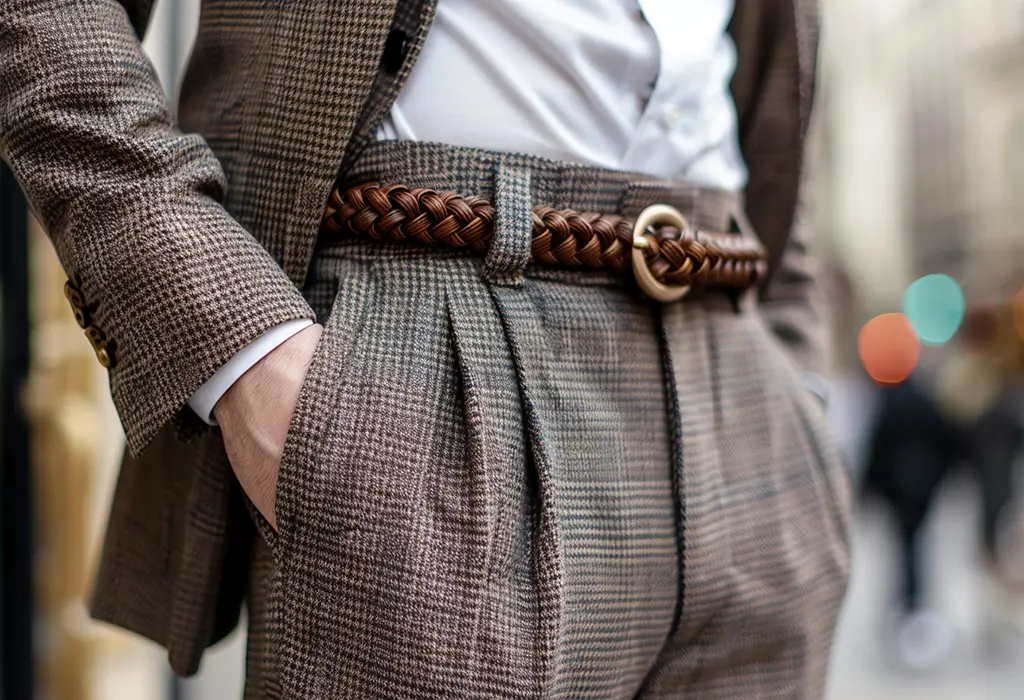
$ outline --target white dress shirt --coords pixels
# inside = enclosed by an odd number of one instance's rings
[[[518,152],[734,190],[744,187],[747,175],[738,146],[736,114],[729,87],[736,63],[735,47],[726,29],[734,8],[733,0],[439,0],[435,19],[417,61],[389,115],[378,131],[378,138],[427,141],[506,152]],[[280,325],[244,349],[216,373],[189,401],[196,413],[210,423],[213,407],[238,377],[284,341],[312,323],[306,319]]]

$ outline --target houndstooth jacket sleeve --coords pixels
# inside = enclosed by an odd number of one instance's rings
[[[751,174],[745,194],[747,215],[770,253],[771,279],[760,291],[760,314],[798,368],[809,373],[828,374],[830,359],[827,318],[828,305],[823,290],[812,217],[808,215],[806,179],[803,169],[806,139],[812,121],[817,72],[817,59],[820,29],[820,0],[795,0],[789,3],[772,0],[744,0],[737,7],[730,29],[738,48],[737,68],[732,88],[738,111],[741,148]]]
[[[227,360],[270,328],[289,320],[314,316],[294,284],[256,240],[221,207],[227,182],[220,164],[202,137],[179,132],[171,117],[162,88],[139,44],[153,1],[144,0],[3,0],[0,4],[0,154],[14,172],[35,212],[50,236],[70,281],[66,291],[79,321],[109,373],[112,394],[126,432],[130,451],[138,454],[162,426],[182,411],[189,396]]]

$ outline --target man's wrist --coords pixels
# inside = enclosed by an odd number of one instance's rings
[[[213,418],[219,423],[233,422],[240,416],[247,420],[260,411],[268,396],[279,396],[278,390],[285,391],[297,385],[301,385],[322,332],[322,325],[310,324],[289,337],[256,362],[234,381],[213,408]]]
[[[265,357],[296,334],[314,324],[311,319],[297,319],[276,326],[241,350],[225,364],[193,394],[188,403],[192,409],[202,420],[211,425],[217,424],[213,414],[215,406],[241,376]]]

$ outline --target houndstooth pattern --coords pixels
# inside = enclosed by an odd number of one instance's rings
[[[52,238],[65,269],[79,279],[87,302],[96,304],[95,322],[119,345],[119,360],[111,374],[112,391],[133,452],[122,466],[92,600],[92,614],[145,635],[168,647],[172,667],[181,674],[195,673],[204,649],[236,625],[249,568],[237,558],[251,551],[252,531],[216,431],[184,445],[167,425],[193,390],[240,347],[282,320],[313,315],[299,288],[323,316],[329,288],[306,283],[319,217],[340,168],[347,177],[354,161],[378,175],[426,170],[434,157],[464,193],[494,195],[490,156],[432,148],[359,157],[412,67],[433,16],[434,0],[205,1],[175,125],[154,72],[138,46],[153,3],[147,0],[8,0],[0,4],[0,155],[9,162]],[[763,294],[762,314],[807,367],[820,358],[806,227],[794,225],[806,115],[810,112],[816,44],[815,0],[740,2],[730,28],[739,54],[733,83],[743,154],[751,173],[745,209],[773,257],[776,277]],[[607,173],[590,182],[588,170],[542,165],[507,155],[509,166],[532,168],[532,196],[556,206],[573,201],[587,209],[635,214],[649,199],[645,182],[623,192],[621,176]],[[556,678],[558,648],[545,631],[541,646],[510,647],[487,663],[524,654],[543,661],[544,678]],[[562,623],[556,574],[572,568],[568,561],[550,570],[538,629],[550,631]],[[521,416],[508,414],[504,421],[479,428],[488,445],[507,437],[506,454],[523,449]],[[488,590],[481,630],[514,614],[500,606],[533,605],[501,588]],[[394,75],[386,73],[381,56],[389,30],[398,27],[409,36],[408,56]],[[494,485],[502,497],[488,506],[509,519],[526,486],[506,473]],[[516,540],[523,551],[544,551],[549,563],[560,545],[552,527],[540,528],[540,541]],[[508,380],[505,364],[479,361],[475,365],[487,386]],[[683,189],[673,195],[683,211],[720,211],[720,204],[690,200]],[[514,692],[529,694],[539,688],[525,675]],[[374,302],[372,290],[356,291],[352,301]],[[339,349],[325,344],[324,359]]]
[[[331,314],[287,444],[279,486],[279,536],[258,555],[256,610],[268,611],[252,632],[248,674],[266,681],[247,698],[417,697],[508,698],[820,698],[830,641],[848,573],[848,486],[819,409],[807,401],[794,368],[748,298],[740,314],[724,296],[659,308],[619,275],[528,269],[522,282],[489,278],[481,259],[462,253],[356,241],[323,250],[314,264],[308,294],[314,307]],[[594,194],[579,183],[589,182],[609,200],[622,201],[631,183],[619,175],[519,156],[517,171],[532,187],[507,189],[507,158],[472,150],[385,143],[370,145],[364,160],[395,164],[399,151],[420,165],[397,175],[418,187],[427,176],[439,187],[475,189],[495,187],[528,205],[580,206]],[[717,228],[728,222],[731,207],[683,212]],[[651,200],[681,205],[670,186],[646,184]],[[482,159],[490,166],[460,167]]]
[[[803,369],[828,374],[827,324],[813,247],[814,233],[801,198],[803,142],[813,116],[820,0],[796,0],[780,3],[769,0],[746,0],[738,5],[729,28],[740,54],[731,89],[737,109],[741,150],[749,172],[744,211],[768,252],[769,283],[762,288],[765,320],[776,334],[787,339],[790,352]],[[759,57],[755,60],[744,60],[743,56]]]
[[[287,3],[205,2],[194,55],[184,81],[180,109],[181,134],[168,110],[162,87],[136,39],[144,30],[152,4],[145,0],[11,0],[0,9],[0,154],[9,162],[48,232],[68,273],[80,280],[87,301],[96,304],[95,323],[117,342],[119,359],[110,376],[112,393],[133,452],[137,454],[184,405],[188,397],[226,361],[267,330],[287,320],[312,316],[299,291],[309,262],[319,214],[367,100],[381,75],[380,56],[398,4],[393,0]],[[376,94],[390,96],[409,69],[411,61]],[[429,25],[431,3],[425,3],[417,33],[421,41]],[[405,5],[398,17],[408,29],[420,18]]]
[[[415,65],[436,12],[437,0],[409,0],[399,3],[393,24],[394,31],[401,31],[407,42],[405,59],[397,72],[381,70],[360,115],[357,128],[347,147],[340,170],[342,174],[346,173],[365,148],[373,139],[377,128],[387,115],[398,96],[406,79]]]
[[[110,375],[111,390],[132,450],[139,452],[185,403],[188,397],[228,359],[268,329],[287,320],[312,316],[299,291],[255,239],[227,214],[220,203],[226,184],[221,166],[201,137],[175,132],[160,85],[136,38],[123,7],[109,0],[79,2],[8,0],[0,8],[0,153],[9,162],[39,218],[50,233],[65,270],[78,281],[87,303],[95,304],[94,323],[118,344],[118,361]]]
[[[463,196],[479,196],[495,203],[510,193],[517,203],[500,205],[528,215],[537,201],[559,209],[567,208],[635,216],[653,201],[667,201],[692,214],[692,224],[710,230],[728,230],[731,213],[742,203],[736,193],[653,178],[647,175],[621,171],[600,170],[567,162],[543,159],[521,154],[499,153],[480,149],[454,148],[441,144],[404,141],[382,141],[373,144],[348,171],[345,181],[353,184],[368,181],[393,182],[408,181],[409,186],[456,192]],[[521,183],[523,174],[527,174],[528,188]],[[494,173],[500,170],[507,174],[496,178]],[[502,184],[508,189],[499,193]]]
[[[530,259],[530,242],[532,238],[530,182],[532,173],[528,170],[500,165],[495,179],[496,205],[494,228],[495,233],[483,264],[482,275],[490,281],[500,284],[513,284],[521,281],[523,271]]]

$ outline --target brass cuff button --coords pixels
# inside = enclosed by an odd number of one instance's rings
[[[106,339],[105,335],[101,330],[94,326],[90,326],[85,329],[85,333],[95,351],[106,346]]]
[[[100,365],[109,370],[113,365],[113,359],[108,351],[108,349],[104,347],[100,347],[95,350],[96,357]]]
[[[79,289],[69,280],[65,282],[64,289],[64,295],[74,309],[80,308],[84,307],[84,299]]]
[[[91,320],[88,312],[82,308],[74,308],[74,316],[77,324],[83,329],[85,329],[90,326]]]
[[[106,369],[111,369],[116,363],[115,349],[116,345],[114,341],[108,339],[104,331],[92,323],[89,309],[75,304],[82,299],[80,293],[74,286],[65,285],[65,294],[72,303],[76,321],[85,330],[85,335],[93,349],[98,362]]]

